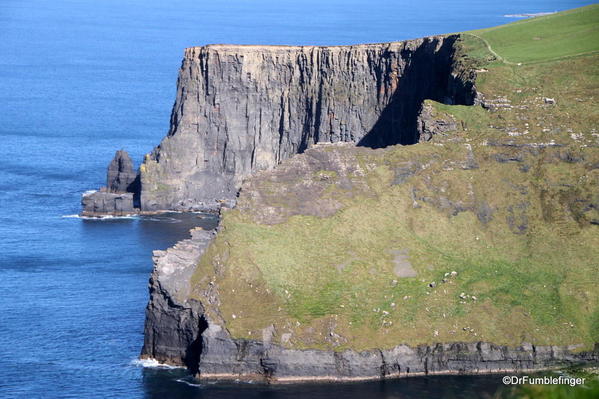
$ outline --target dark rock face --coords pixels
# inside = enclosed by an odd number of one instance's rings
[[[531,370],[599,362],[599,344],[593,351],[577,352],[576,347],[538,346],[525,344],[515,348],[483,342],[434,344],[414,347],[399,345],[389,349],[375,349],[359,352],[347,350],[341,352],[318,350],[303,350],[286,348],[271,342],[273,333],[272,326],[263,330],[261,340],[233,339],[221,320],[210,319],[206,311],[210,307],[212,316],[218,318],[218,294],[214,295],[206,305],[190,298],[190,279],[199,260],[215,233],[196,229],[190,239],[182,241],[165,251],[154,251],[155,266],[150,281],[150,299],[146,312],[145,335],[141,358],[153,358],[164,363],[186,366],[189,370],[203,378],[235,379],[244,378],[271,381],[318,380],[350,380],[394,378],[415,375],[461,373],[469,374]]]
[[[462,70],[454,58],[459,35],[434,37],[396,43],[330,47],[312,47],[212,45],[187,49],[179,75],[177,98],[172,112],[170,133],[140,167],[141,187],[141,210],[148,211],[172,209],[191,210],[215,206],[215,200],[234,198],[243,178],[258,170],[271,169],[282,160],[304,151],[316,143],[333,143],[343,141],[376,148],[396,144],[413,144],[420,140],[418,117],[423,100],[428,98],[447,103],[472,105],[475,99],[474,73]]]
[[[516,348],[494,345],[487,342],[438,344],[413,347],[399,345],[391,349],[359,352],[348,350],[341,352],[314,350],[301,350],[289,349],[259,341],[243,341],[230,339],[226,332],[218,327],[209,326],[202,335],[203,347],[198,367],[201,378],[251,378],[262,377],[268,380],[282,381],[297,380],[349,380],[394,378],[413,375],[464,373],[472,374],[532,370],[599,361],[599,353],[597,349],[591,352],[573,353],[572,348],[554,347],[537,347],[527,344]]]
[[[85,200],[83,214],[92,215],[110,214],[120,208],[107,193],[133,193],[133,207],[145,212],[171,210],[216,210],[225,202],[233,201],[243,179],[256,171],[274,168],[280,161],[304,151],[317,143],[349,142],[362,146],[378,148],[396,144],[412,144],[451,129],[440,121],[428,121],[426,113],[421,112],[424,98],[447,103],[471,105],[476,101],[475,73],[464,69],[456,59],[459,34],[400,42],[350,46],[314,47],[212,45],[187,49],[179,75],[177,97],[172,111],[170,132],[157,148],[147,156],[137,174],[126,151],[118,151],[108,168],[107,189],[93,194]]]
[[[115,156],[108,167],[107,176],[107,187],[109,192],[114,193],[134,192],[134,187],[130,187],[135,181],[137,174],[133,167],[133,163],[128,153],[122,149],[116,152]]]
[[[83,207],[82,216],[86,216],[93,217],[110,215],[119,216],[123,216],[132,214],[136,212],[134,205],[134,193],[112,193],[104,191],[93,191],[82,195],[82,205]]]
[[[139,178],[133,168],[133,163],[127,152],[123,150],[119,150],[109,165],[107,173],[107,186],[102,188],[98,191],[93,191],[82,194],[82,202],[83,209],[80,215],[91,217],[98,217],[110,215],[115,216],[120,216],[129,215],[137,212],[139,207]]]
[[[150,298],[146,311],[146,317],[144,333],[144,345],[142,351],[142,358],[154,358],[162,362],[176,365],[187,366],[191,371],[196,371],[201,351],[201,334],[207,326],[204,316],[204,308],[198,301],[187,300],[189,293],[191,276],[200,257],[216,233],[199,229],[192,230],[190,239],[182,241],[165,251],[154,251],[153,261],[155,265],[149,282]]]

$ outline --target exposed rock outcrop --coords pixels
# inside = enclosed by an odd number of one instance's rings
[[[599,360],[598,348],[591,352],[574,353],[572,348],[545,346],[538,347],[528,344],[515,348],[495,345],[486,342],[437,344],[414,347],[402,345],[386,350],[375,350],[359,352],[348,350],[337,352],[333,351],[288,349],[262,341],[233,340],[219,325],[209,325],[202,335],[203,349],[197,369],[201,378],[262,378],[271,381],[316,380],[356,380],[394,378],[415,375],[464,373],[470,374],[534,370],[591,362]]]
[[[133,163],[128,153],[122,149],[116,152],[115,156],[108,167],[107,176],[107,190],[112,193],[136,192],[135,187],[132,187],[136,179],[136,173],[133,167]]]
[[[81,200],[83,208],[81,215],[89,217],[100,217],[109,215],[118,216],[124,216],[136,213],[137,211],[134,207],[134,193],[113,193],[101,190],[100,191],[96,191],[84,193]]]
[[[234,198],[243,178],[258,170],[270,169],[283,160],[303,151],[316,143],[345,141],[376,148],[396,144],[412,144],[418,142],[421,134],[417,120],[423,99],[430,99],[451,104],[473,104],[476,94],[474,86],[475,72],[464,70],[455,59],[458,34],[393,43],[328,47],[312,47],[212,45],[187,49],[179,75],[177,97],[172,113],[170,133],[145,160],[140,169],[142,211],[152,211],[169,209],[184,210],[204,209],[217,206],[216,200]]]
[[[432,107],[424,104],[417,118],[418,130],[420,133],[420,141],[428,141],[437,135],[445,135],[452,131],[456,131],[457,126],[455,121],[435,117]]]
[[[174,246],[165,251],[154,251],[153,261],[155,265],[149,282],[150,298],[146,311],[146,316],[142,357],[150,357],[166,363],[185,366],[193,370],[197,367],[199,355],[201,351],[201,342],[200,335],[206,327],[206,323],[203,318],[204,308],[198,301],[188,300],[191,277],[199,259],[214,236],[215,232],[197,228],[191,231],[191,238],[181,241]]]
[[[129,215],[139,211],[139,178],[133,167],[133,163],[127,152],[123,150],[118,150],[108,167],[107,174],[107,185],[96,191],[90,191],[83,194],[81,202],[83,207],[81,215],[91,217],[100,217],[109,215],[120,216]]]

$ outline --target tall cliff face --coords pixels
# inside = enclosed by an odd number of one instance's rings
[[[142,356],[184,366],[204,378],[263,378],[269,381],[380,379],[418,374],[511,372],[596,363],[599,359],[597,273],[599,211],[599,141],[592,112],[597,89],[591,85],[597,54],[549,61],[545,45],[535,55],[536,21],[528,37],[508,46],[532,57],[517,67],[489,49],[492,44],[501,53],[508,37],[524,38],[525,25],[516,24],[516,31],[486,37],[467,35],[379,45],[319,48],[209,46],[186,51],[170,134],[141,167],[144,209],[193,208],[205,200],[232,196],[245,175],[235,209],[222,212],[217,234],[200,231],[165,252],[155,253]],[[467,65],[485,74],[476,84],[481,107],[451,107],[446,104],[470,104],[474,99],[473,74],[460,65]],[[435,143],[401,147],[387,145],[429,140],[434,135]]]
[[[144,344],[141,356],[154,358],[162,362],[188,367],[192,371],[197,371],[199,356],[202,350],[202,343],[200,335],[207,327],[204,317],[204,309],[202,304],[198,301],[188,299],[190,286],[189,282],[198,261],[208,245],[214,239],[215,232],[197,228],[191,231],[191,238],[179,242],[174,246],[165,251],[154,251],[153,260],[155,265],[149,282],[150,298],[146,310],[146,317],[144,333]]]
[[[246,175],[235,209],[222,212],[218,234],[201,233],[154,257],[142,357],[185,366],[203,378],[263,378],[269,381],[380,379],[421,374],[510,372],[597,363],[599,356],[596,329],[599,299],[594,295],[597,251],[599,151],[592,106],[597,91],[589,87],[596,55],[516,66],[502,62],[478,36],[466,35],[378,45],[319,48],[209,46],[186,51],[170,134],[141,167],[144,209],[193,208],[211,199],[232,196]],[[474,91],[474,75],[460,65],[468,65],[485,74]],[[389,144],[427,141],[435,135],[435,143],[401,147]],[[477,95],[483,107],[451,107],[446,104],[471,104]]]
[[[246,46],[214,45],[187,49],[179,75],[177,98],[173,109],[169,134],[145,160],[141,168],[141,208],[145,211],[168,209],[186,210],[210,206],[216,200],[234,197],[242,179],[257,170],[270,169],[283,160],[303,151],[318,142],[351,142],[375,148],[395,144],[412,144],[419,140],[417,117],[424,98],[452,104],[472,104],[475,96],[474,75],[460,70],[455,61],[457,35],[444,37],[435,37],[396,43],[333,47]]]

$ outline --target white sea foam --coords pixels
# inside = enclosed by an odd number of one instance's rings
[[[86,220],[105,220],[126,219],[137,219],[140,217],[137,215],[125,215],[121,216],[109,215],[95,217],[83,216],[76,214],[69,214],[67,215],[63,215],[60,217],[65,218],[74,218]]]
[[[194,387],[202,387],[202,384],[198,383],[194,383],[187,380],[183,378],[179,379],[177,379],[176,382],[184,383],[185,384]]]
[[[149,359],[136,359],[132,360],[131,364],[135,366],[147,368],[171,369],[178,369],[183,368],[185,367],[179,366],[175,366],[162,363],[161,364],[158,360],[151,358]]]

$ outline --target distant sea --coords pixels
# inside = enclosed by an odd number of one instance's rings
[[[177,74],[185,47],[210,43],[325,45],[392,41],[493,26],[515,20],[504,16],[552,12],[593,3],[588,1],[528,0],[481,1],[450,0],[209,0],[1,0],[0,11],[0,397],[5,398],[344,398],[412,398],[429,397],[476,398],[491,395],[502,387],[498,376],[417,378],[375,383],[267,387],[259,384],[197,384],[183,370],[146,367],[135,361],[141,348],[148,279],[152,267],[151,251],[168,247],[186,236],[190,227],[212,221],[188,215],[90,221],[67,216],[78,213],[81,192],[103,185],[107,165],[117,149],[125,148],[138,163],[167,132],[170,110],[174,99]]]

